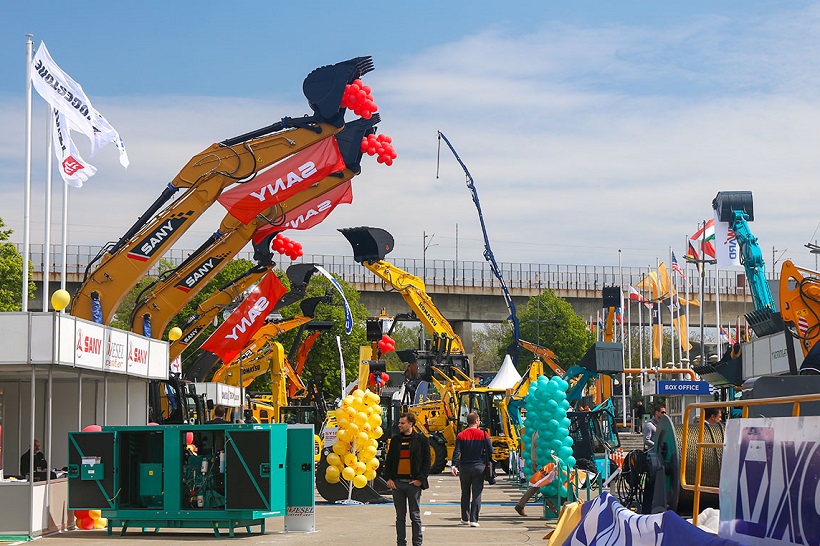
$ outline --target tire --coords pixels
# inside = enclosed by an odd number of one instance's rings
[[[446,466],[447,458],[447,451],[446,444],[441,441],[438,437],[432,435],[429,439],[431,462],[430,474],[439,474],[443,472]]]

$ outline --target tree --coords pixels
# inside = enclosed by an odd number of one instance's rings
[[[164,274],[174,268],[174,264],[166,259],[160,259],[158,266],[160,272],[158,276],[145,276],[125,295],[117,309],[111,321],[111,326],[124,330],[130,330],[131,326],[131,315],[136,305],[137,301],[146,289],[150,289]]]
[[[9,238],[14,231],[6,228],[4,221],[0,217],[0,312],[22,311],[22,290],[23,268],[23,258]],[[34,282],[29,280],[27,299],[34,298],[36,287]],[[30,263],[29,270],[33,269]]]
[[[583,319],[577,315],[567,301],[557,296],[550,290],[546,290],[539,295],[530,297],[525,307],[518,314],[520,326],[520,338],[550,349],[555,353],[559,365],[565,369],[578,363],[595,340]],[[503,358],[506,348],[512,341],[512,333],[507,331],[496,355]],[[519,369],[523,369],[528,361],[534,359],[534,355],[522,349],[519,358]]]
[[[475,371],[496,371],[500,368],[503,358],[499,359],[499,354],[504,355],[508,342],[504,342],[505,337],[509,332],[509,328],[506,324],[498,323],[490,323],[485,325],[482,330],[474,329],[473,334],[473,363]]]

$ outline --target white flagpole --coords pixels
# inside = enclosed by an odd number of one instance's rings
[[[625,313],[623,293],[623,279],[622,258],[621,249],[618,249],[620,286],[619,290],[620,296],[620,300],[621,322],[615,321],[617,327],[620,331],[620,338],[622,346],[621,350],[622,358],[622,364],[625,366],[623,347],[624,336],[623,327],[623,317]],[[627,401],[626,392],[627,388],[626,381],[626,374],[622,372],[621,380],[621,384],[623,407],[623,426],[626,427],[627,423]]]
[[[669,250],[669,257],[670,265],[668,270],[669,278],[670,276],[669,283],[670,288],[669,293],[669,302],[671,337],[670,352],[671,350],[671,361],[672,367],[676,367],[676,352],[675,348],[676,332],[674,325],[675,310],[676,286],[675,273],[672,264],[672,248],[670,245]]]
[[[657,294],[658,294],[657,309],[658,313],[657,317],[659,328],[659,334],[660,338],[659,349],[658,367],[663,367],[663,334],[664,324],[662,320],[662,309],[661,300],[662,296],[661,292],[662,284],[660,277],[659,267],[660,263],[658,258],[656,258]],[[653,336],[654,334],[654,327],[653,329]]]
[[[638,304],[638,311],[639,333],[639,367],[641,371],[639,380],[641,388],[641,393],[643,397],[643,386],[644,364],[644,349],[643,345],[644,333],[644,327],[642,319],[642,307],[644,306],[643,302],[639,301]]]
[[[340,369],[341,389],[341,397],[344,398],[347,385],[346,382],[346,372],[343,357],[342,344],[341,346],[340,336],[336,336],[337,345],[339,353],[340,359],[340,363],[341,371]]]
[[[28,312],[28,298],[30,242],[30,204],[31,182],[32,152],[32,82],[31,77],[33,50],[32,34],[27,34],[26,49],[26,99],[25,134],[24,212],[23,235],[23,257],[22,292],[22,312]]]
[[[720,315],[719,292],[719,266],[716,262],[715,267],[715,296],[716,318],[717,340],[717,355],[719,359],[722,355],[722,341],[720,333],[720,328],[721,320]]]
[[[62,190],[63,208],[62,217],[62,227],[61,256],[62,260],[61,283],[60,282],[61,289],[66,289],[67,277],[67,243],[68,239],[67,224],[69,195],[68,191],[69,185],[66,183],[62,183]],[[65,314],[65,309],[60,312]]]
[[[45,204],[45,227],[44,242],[43,265],[43,287],[42,291],[43,307],[43,312],[48,312],[49,308],[49,287],[51,263],[51,254],[50,250],[51,242],[52,188],[53,154],[54,154],[52,137],[53,123],[53,108],[48,108],[47,124],[46,132],[47,144],[46,181]]]
[[[686,358],[691,368],[689,334],[689,308],[691,277],[689,267],[689,262],[685,260],[686,264],[686,269],[687,279],[685,282],[686,293],[685,291],[686,303],[686,335],[685,339],[686,353]],[[687,253],[688,251],[689,239],[687,234],[685,242],[687,246]]]

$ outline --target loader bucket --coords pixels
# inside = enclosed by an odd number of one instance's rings
[[[361,227],[338,229],[347,238],[353,249],[355,261],[360,263],[365,262],[375,262],[383,260],[386,255],[393,250],[394,240],[390,233],[380,228],[368,227]]]
[[[303,84],[303,92],[310,106],[317,116],[329,121],[335,120],[340,112],[342,99],[346,86],[374,69],[373,62],[370,56],[358,57],[338,63],[317,68],[307,75]]]
[[[375,126],[381,121],[379,114],[375,114],[369,119],[365,119],[361,118],[346,124],[344,129],[335,136],[341,154],[345,163],[346,168],[357,174],[361,173],[361,168],[360,164],[363,154],[361,148],[363,139],[369,135],[375,133]]]
[[[733,223],[735,219],[734,211],[743,211],[747,216],[746,220],[749,222],[754,221],[752,191],[726,191],[724,192],[718,192],[712,203],[712,208],[718,213],[717,217],[720,222],[724,222]]]

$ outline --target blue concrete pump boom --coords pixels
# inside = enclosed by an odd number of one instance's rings
[[[502,289],[509,314],[508,320],[511,322],[513,329],[513,339],[508,348],[508,353],[517,369],[517,362],[518,364],[520,330],[515,306],[492,251],[490,245],[477,191],[473,179],[464,163],[450,142],[444,134],[439,131],[439,148],[441,140],[445,142],[464,171],[466,176],[466,184],[471,193],[472,198],[477,210],[483,234],[484,242],[484,257],[487,261],[493,274],[498,280]]]

